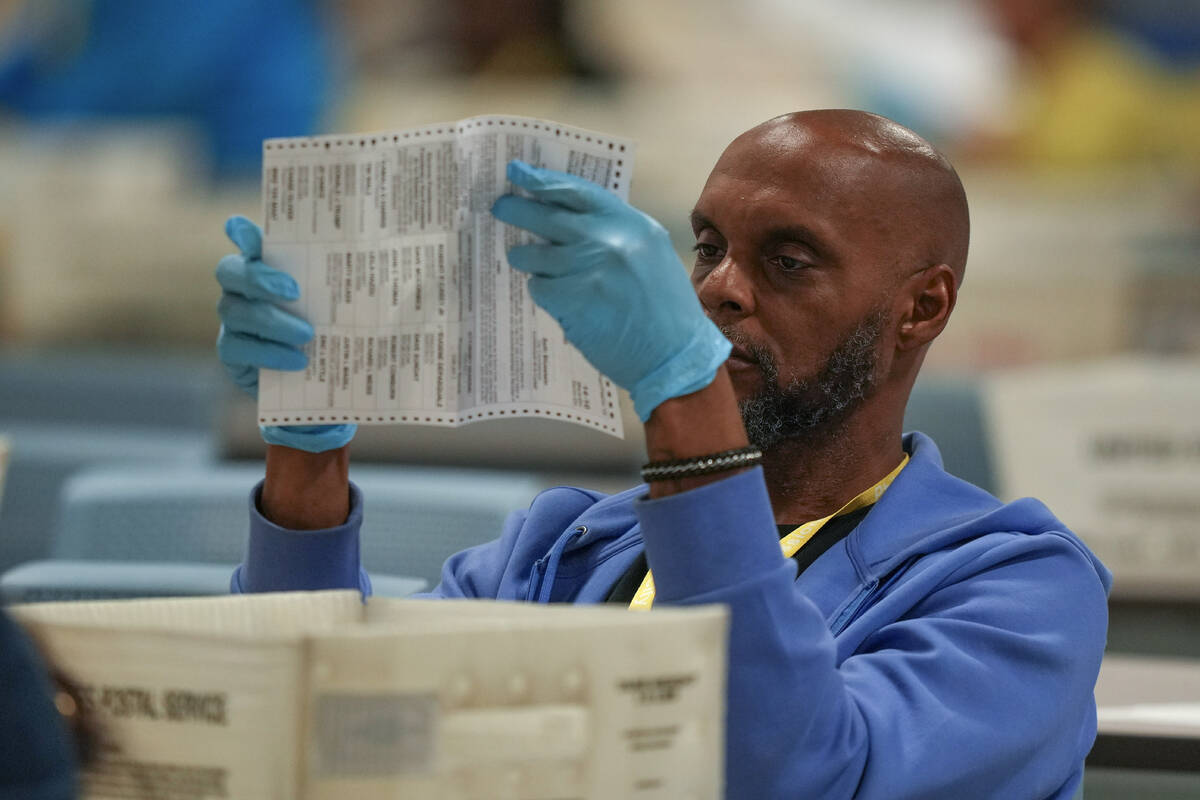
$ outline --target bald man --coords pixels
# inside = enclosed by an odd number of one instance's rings
[[[649,456],[642,485],[612,497],[571,487],[551,490],[511,517],[498,540],[451,557],[432,596],[630,605],[725,603],[731,612],[726,775],[730,798],[1066,798],[1075,794],[1096,729],[1093,690],[1105,641],[1108,572],[1047,508],[1032,499],[1007,504],[946,473],[931,439],[901,430],[905,404],[927,348],[946,326],[964,273],[969,226],[964,191],[951,165],[919,136],[883,118],[855,111],[816,111],[774,118],[737,138],[718,160],[692,213],[696,255],[690,288],[662,226],[599,188],[573,177],[512,162],[508,178],[527,193],[502,197],[492,210],[498,219],[540,235],[544,241],[510,250],[510,264],[530,274],[529,291],[591,362],[630,393],[644,425]],[[269,447],[266,480],[253,494],[250,557],[233,577],[236,592],[366,585],[356,554],[363,501],[347,480],[347,429],[264,429]],[[259,260],[247,227],[231,230],[243,253],[223,261],[223,359],[236,377],[255,374],[284,339],[256,320],[255,300],[236,289],[279,277]],[[322,528],[320,555],[300,543]]]

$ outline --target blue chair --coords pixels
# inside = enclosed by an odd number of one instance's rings
[[[151,562],[187,562],[235,565],[244,556],[248,522],[247,504],[251,487],[264,476],[262,464],[213,464],[172,466],[104,465],[78,473],[64,484],[59,504],[60,515],[49,556],[58,560]]]
[[[250,489],[264,475],[261,463],[220,465],[136,466],[104,466],[75,475],[63,488],[60,521],[50,554],[57,560],[236,564],[245,554]],[[362,557],[377,586],[387,574],[411,576],[436,584],[444,560],[455,551],[496,538],[508,513],[527,506],[541,486],[536,480],[524,474],[464,469],[366,466],[353,468],[352,479],[363,489],[365,500]]]
[[[0,576],[0,603],[15,603],[133,598],[224,595],[229,592],[232,564],[156,562],[45,560],[20,565]],[[422,579],[378,575],[372,577],[373,590],[377,596],[404,597],[427,588],[428,584]]]
[[[14,564],[46,556],[54,525],[59,490],[64,480],[77,470],[99,462],[179,462],[211,460],[214,448],[210,441],[226,388],[212,357],[164,355],[114,351],[75,353],[65,351],[8,347],[0,349],[0,434],[8,434],[14,445],[7,486],[0,508],[0,571]]]
[[[136,597],[216,595],[228,593],[231,569],[230,565],[137,562],[41,560],[19,565],[0,576],[0,596],[5,604],[12,603],[107,599]]]
[[[0,430],[13,423],[85,423],[105,426],[126,425],[206,432],[214,429],[228,388],[212,355],[196,356],[167,356],[120,352],[76,353],[9,348],[0,350]]]
[[[3,500],[0,504],[0,571],[16,564],[48,556],[55,527],[60,489],[69,477],[83,468],[100,463],[174,465],[212,461],[212,442],[208,433],[130,426],[101,426],[72,423],[68,424],[28,423],[10,424],[0,423],[0,431],[10,440],[11,452]]]
[[[978,381],[965,377],[955,377],[930,374],[918,379],[909,400],[904,420],[905,431],[919,430],[933,438],[941,452],[946,470],[992,493],[997,491],[997,481]]]
[[[502,471],[406,467],[399,476],[396,468],[352,469],[352,477],[364,493],[364,527],[362,543],[363,562],[368,571],[419,577],[435,586],[440,580],[442,565],[449,556],[463,549],[493,540],[500,535],[504,522],[513,511],[525,509],[544,485],[530,475]]]

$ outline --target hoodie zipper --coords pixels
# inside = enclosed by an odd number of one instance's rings
[[[903,575],[919,556],[915,556],[907,559],[894,566],[889,572],[872,580],[863,586],[855,596],[843,609],[831,626],[831,631],[835,636],[839,634],[881,593],[886,591],[899,577]]]
[[[880,582],[878,578],[861,587],[859,592],[843,609],[831,626],[831,631],[834,636],[839,635],[867,604],[871,599]]]

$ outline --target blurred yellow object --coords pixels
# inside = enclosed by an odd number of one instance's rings
[[[1114,162],[1153,161],[1200,164],[1200,72],[1176,74],[1115,33],[1095,27],[1079,29],[1069,34],[1042,60],[1030,65],[1021,80],[1017,96],[1014,154],[1037,166],[1108,166]]]

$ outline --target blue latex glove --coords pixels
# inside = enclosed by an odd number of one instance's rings
[[[528,285],[533,300],[561,324],[565,335],[597,369],[631,393],[637,413],[644,422],[664,400],[698,391],[711,383],[720,365],[727,359],[732,346],[706,316],[663,226],[596,184],[577,177],[512,161],[506,170],[510,182],[532,194],[532,199],[508,194],[498,199],[492,210],[497,219],[544,237],[548,242],[515,247],[507,252],[512,267],[531,274]]]
[[[241,253],[227,255],[218,262],[216,276],[223,293],[217,309],[222,323],[217,341],[217,349],[221,362],[234,382],[253,397],[257,396],[259,369],[303,370],[308,360],[301,347],[313,337],[314,331],[308,322],[282,309],[278,304],[299,299],[301,289],[291,276],[266,265],[261,259],[262,231],[256,224],[240,215],[226,221],[225,232]],[[321,452],[342,447],[352,439],[358,427],[352,424],[303,426],[259,426],[266,442],[313,452]]]

